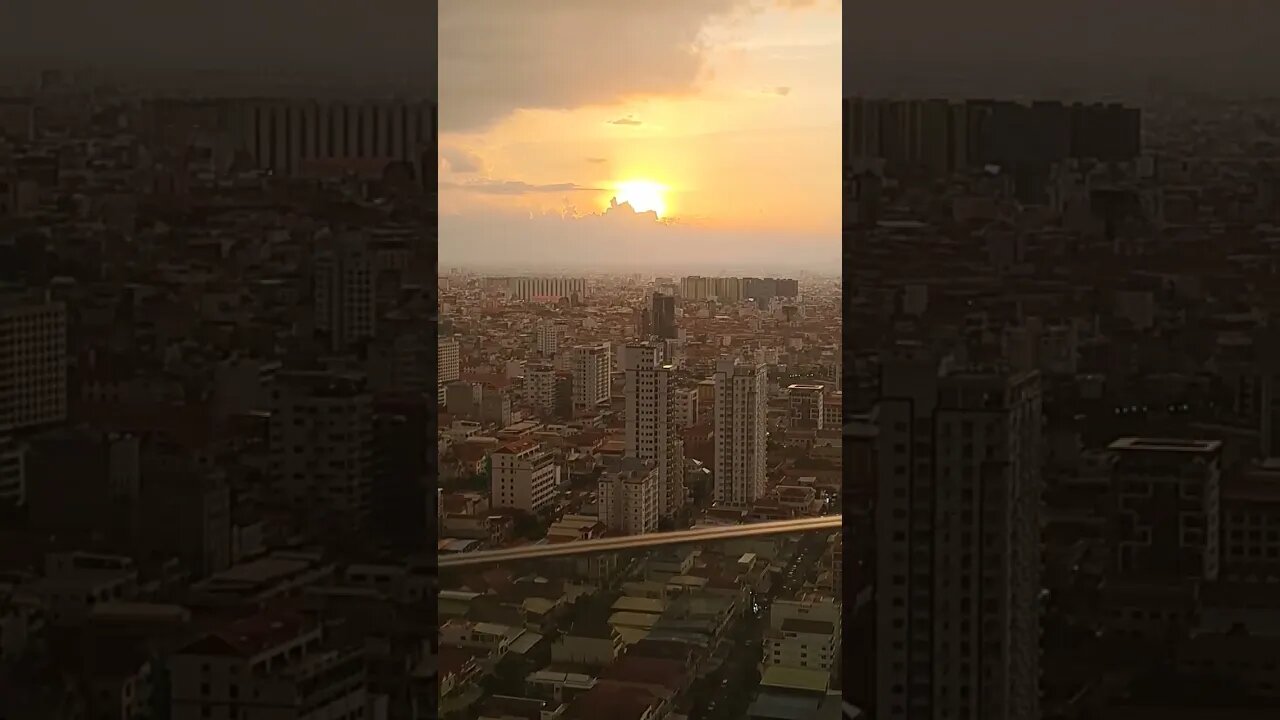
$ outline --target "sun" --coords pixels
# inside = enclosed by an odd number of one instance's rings
[[[623,181],[615,185],[615,198],[619,204],[628,203],[636,212],[654,212],[660,218],[665,217],[667,213],[667,205],[665,199],[667,188],[663,185],[655,182],[644,180]]]

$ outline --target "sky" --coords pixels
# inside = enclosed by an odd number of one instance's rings
[[[706,270],[822,269],[838,262],[840,247],[840,171],[841,3],[837,0],[558,0],[544,3],[519,0],[472,0],[442,4],[440,19],[440,265],[620,268],[667,266]]]
[[[1053,96],[1064,88],[1084,94],[1132,95],[1157,77],[1187,89],[1277,93],[1280,89],[1280,3],[1273,0],[968,0],[896,0],[892,2],[852,2],[845,8],[845,94],[912,93]]]

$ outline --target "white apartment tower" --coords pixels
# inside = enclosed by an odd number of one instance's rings
[[[538,325],[536,331],[537,351],[545,357],[554,357],[559,351],[565,335],[565,326],[549,319],[543,319]]]
[[[610,397],[610,344],[606,343],[574,346],[571,353],[571,370],[573,377],[574,406],[589,409],[608,402]]]
[[[496,449],[490,454],[491,468],[491,502],[494,508],[518,509],[528,513],[534,513],[554,503],[556,491],[560,483],[560,468],[551,453],[543,451],[539,443],[524,440],[513,442]]]
[[[272,478],[296,507],[303,508],[314,526],[338,524],[349,529],[361,528],[368,517],[372,476],[372,446],[373,422],[372,399],[363,377],[323,372],[291,372],[278,374],[272,393],[272,411],[269,426]]]
[[[66,310],[63,304],[14,296],[0,298],[0,433],[64,421],[67,414]]]
[[[882,367],[882,396],[876,408],[879,501],[876,510],[876,703],[884,719],[951,718],[1010,720],[1039,717],[1039,590],[1040,586],[1041,418],[1040,380],[1036,372],[1015,374],[1001,369],[956,372],[919,345],[901,345],[887,354]]]
[[[627,345],[623,354],[623,368],[625,375],[625,451],[627,456],[655,462],[659,486],[658,511],[660,518],[671,518],[683,507],[685,498],[683,464],[683,446],[679,426],[680,411],[678,407],[673,366],[663,363],[661,346],[649,343]]]
[[[718,361],[715,375],[714,462],[714,498],[717,504],[729,507],[748,507],[765,494],[767,434],[766,416],[768,397],[766,365],[725,358]]]
[[[445,396],[445,391],[448,385],[460,379],[460,349],[457,337],[453,335],[440,335],[437,340],[437,387],[438,401],[443,403]]]
[[[657,532],[659,519],[658,506],[660,491],[657,468],[653,461],[624,457],[615,466],[607,468],[598,482],[598,503],[600,520],[613,531],[628,535],[636,535]]]
[[[317,252],[314,267],[314,291],[315,329],[327,336],[330,349],[340,351],[373,338],[376,330],[376,300],[375,277],[372,254],[364,238],[357,234],[346,234],[335,239],[332,245]]]

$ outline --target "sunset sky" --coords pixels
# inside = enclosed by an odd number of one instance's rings
[[[472,0],[442,4],[440,18],[440,265],[467,264],[619,268],[689,263],[690,269],[806,268],[820,271],[838,261],[840,217],[841,6],[839,0],[555,0]],[[609,209],[613,197],[632,206]]]

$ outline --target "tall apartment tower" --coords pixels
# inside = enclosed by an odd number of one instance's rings
[[[56,423],[67,419],[67,404],[66,310],[63,304],[14,296],[0,298],[0,433]]]
[[[654,461],[658,477],[658,513],[661,518],[671,518],[683,507],[685,498],[683,448],[679,427],[679,414],[673,366],[662,361],[662,349],[658,344],[644,343],[625,346],[623,354],[623,368],[625,375],[625,454],[638,459]]]
[[[570,364],[573,377],[573,400],[575,407],[593,409],[599,405],[608,402],[610,395],[611,346],[608,342],[595,344],[575,346],[571,351]]]
[[[882,365],[881,397],[874,414],[877,427],[876,582],[876,704],[883,719],[936,719],[942,717],[1007,720],[1039,717],[1039,651],[1041,390],[1036,373],[1011,374],[1001,370],[955,371],[920,346],[898,346]]]
[[[728,358],[718,361],[714,379],[715,405],[714,430],[714,499],[718,504],[731,507],[748,507],[765,494],[767,433],[766,415],[768,396],[766,366],[761,363],[749,363]]]
[[[671,295],[659,293],[653,293],[651,307],[651,321],[652,333],[661,339],[674,339],[678,337],[675,313],[675,298]]]
[[[437,338],[437,396],[438,402],[443,402],[445,398],[445,391],[449,384],[457,381],[460,377],[460,349],[457,337],[453,335],[442,335]]]
[[[558,353],[565,334],[563,326],[551,319],[543,319],[538,326],[536,332],[537,349],[540,354],[547,357],[551,357]]]
[[[303,508],[312,530],[335,529],[357,530],[364,526],[369,513],[372,476],[373,409],[372,398],[363,377],[321,372],[292,372],[278,374],[272,393],[272,411],[269,427],[272,479],[296,507]]]
[[[557,372],[554,366],[549,363],[537,363],[528,365],[525,376],[525,389],[530,403],[542,417],[551,417],[555,411],[555,395]]]
[[[342,351],[373,338],[376,330],[376,289],[372,254],[364,238],[356,233],[337,237],[332,245],[320,250],[315,258],[314,273],[314,293],[315,329],[326,336],[331,350]]]

